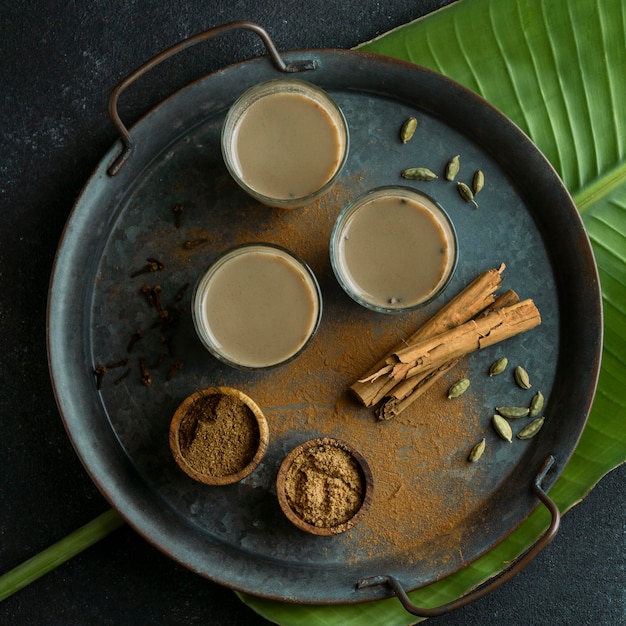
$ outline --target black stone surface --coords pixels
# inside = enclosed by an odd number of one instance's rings
[[[69,212],[85,180],[117,137],[105,110],[111,88],[134,68],[170,44],[206,28],[239,19],[253,20],[268,29],[279,49],[351,47],[449,3],[445,0],[400,1],[348,0],[344,3],[251,0],[85,1],[14,1],[0,6],[0,64],[2,149],[0,156],[0,462],[0,574],[10,569],[109,509],[74,453],[59,417],[48,376],[45,342],[45,321],[47,290],[55,250]],[[232,591],[198,577],[168,559],[127,527],[123,528],[0,604],[0,624],[180,624],[259,625],[268,623],[239,601]],[[488,597],[460,611],[435,620],[442,624],[626,624],[626,498],[624,494],[625,466],[606,476],[585,500],[564,517],[558,537],[524,572]],[[242,32],[183,53],[143,79],[124,96],[124,119],[132,121],[168,94],[206,72],[262,51],[254,36]]]

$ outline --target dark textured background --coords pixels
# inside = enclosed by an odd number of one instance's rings
[[[269,31],[279,49],[351,47],[449,3],[445,0],[347,0],[343,2],[242,0],[143,0],[48,0],[44,2],[3,0],[0,9],[0,125],[3,133],[0,149],[0,454],[0,573],[7,571],[109,508],[76,458],[59,418],[48,377],[45,344],[45,319],[47,290],[54,254],[65,221],[84,182],[117,137],[105,110],[112,86],[138,65],[172,43],[206,28],[239,19],[255,20]],[[268,624],[238,600],[231,591],[202,579],[169,560],[125,526],[0,605],[0,624],[216,624],[225,626]],[[587,498],[565,517],[558,537],[524,572],[493,594],[463,610],[435,620],[439,624],[626,624],[625,466],[604,478]],[[124,96],[124,118],[130,122],[171,92],[207,72],[244,57],[262,53],[255,35],[242,33],[228,36],[185,52],[153,72]]]

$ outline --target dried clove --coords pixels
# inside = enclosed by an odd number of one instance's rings
[[[142,375],[142,382],[145,386],[149,387],[152,383],[152,379],[148,370],[145,359],[142,356],[139,360],[140,367]]]
[[[198,239],[185,241],[183,245],[183,248],[187,250],[191,250],[196,248],[208,242],[208,238],[200,238]]]
[[[173,354],[170,343],[168,338],[162,335],[161,335],[159,340],[161,344],[165,347],[166,350],[168,355],[172,355]]]
[[[134,348],[134,347],[137,342],[138,341],[143,338],[143,333],[139,328],[132,336],[127,346],[127,353],[131,353]]]
[[[137,270],[131,274],[131,277],[135,277],[143,274],[152,272],[161,271],[165,269],[165,265],[156,259],[152,258],[148,258],[146,264],[141,269]]]
[[[107,371],[107,366],[105,365],[101,365],[96,368],[94,372],[96,377],[96,386],[97,390],[101,390],[102,386],[102,382],[103,378]]]
[[[100,365],[96,368],[94,372],[96,377],[96,384],[97,390],[101,390],[102,386],[103,379],[106,374],[108,370],[113,369],[127,365],[130,363],[130,359],[126,358],[121,360]]]
[[[174,297],[174,301],[179,302],[183,299],[185,293],[191,284],[187,281],[177,292]]]
[[[155,306],[158,312],[161,313],[163,310],[162,302],[161,298],[162,288],[160,285],[156,285],[152,290]]]
[[[170,313],[168,309],[160,309],[158,317],[151,326],[151,328],[160,328],[161,332],[165,332],[171,326]]]
[[[174,327],[180,318],[182,312],[180,308],[176,307],[169,307],[161,312],[159,319],[153,326],[155,327],[160,326],[161,332],[166,332],[170,329]]]
[[[154,301],[152,288],[148,285],[145,285],[141,288],[141,292],[146,296],[148,303],[150,307],[154,306]]]
[[[169,381],[173,378],[175,374],[183,368],[183,362],[179,360],[176,360],[170,370],[167,376],[167,381]]]
[[[128,367],[122,375],[113,381],[115,385],[119,385],[122,381],[130,375],[131,371],[132,368]]]
[[[156,267],[156,271],[161,271],[165,269],[165,265],[160,261],[154,258],[147,258],[147,262],[153,265],[153,263]]]

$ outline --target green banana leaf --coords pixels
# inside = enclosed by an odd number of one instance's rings
[[[462,0],[444,9],[393,31],[358,49],[399,58],[434,69],[474,90],[506,114],[531,137],[560,174],[583,217],[599,267],[603,296],[605,331],[602,366],[597,394],[587,425],[575,453],[550,493],[563,513],[580,501],[606,473],[626,460],[626,216],[626,116],[622,113],[626,95],[626,5],[620,0]],[[286,626],[346,625],[359,624],[398,626],[416,622],[395,599],[357,605],[305,606],[282,603],[239,594],[245,603],[267,619]],[[499,572],[533,543],[548,525],[548,514],[540,507],[504,542],[469,566],[443,580],[409,594],[412,602],[428,608],[449,602]]]

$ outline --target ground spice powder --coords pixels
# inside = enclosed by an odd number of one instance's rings
[[[211,395],[198,398],[189,408],[188,412],[182,420],[179,435],[181,452],[188,465],[198,472],[208,476],[220,477],[235,474],[245,468],[252,460],[258,448],[260,435],[257,422],[250,408],[238,398],[228,395]]]
[[[362,505],[365,489],[364,480],[356,461],[350,453],[338,447],[327,445],[320,445],[305,450],[295,459],[286,476],[285,489],[288,502],[293,511],[304,521],[314,526],[326,528],[341,525],[353,517]]]

